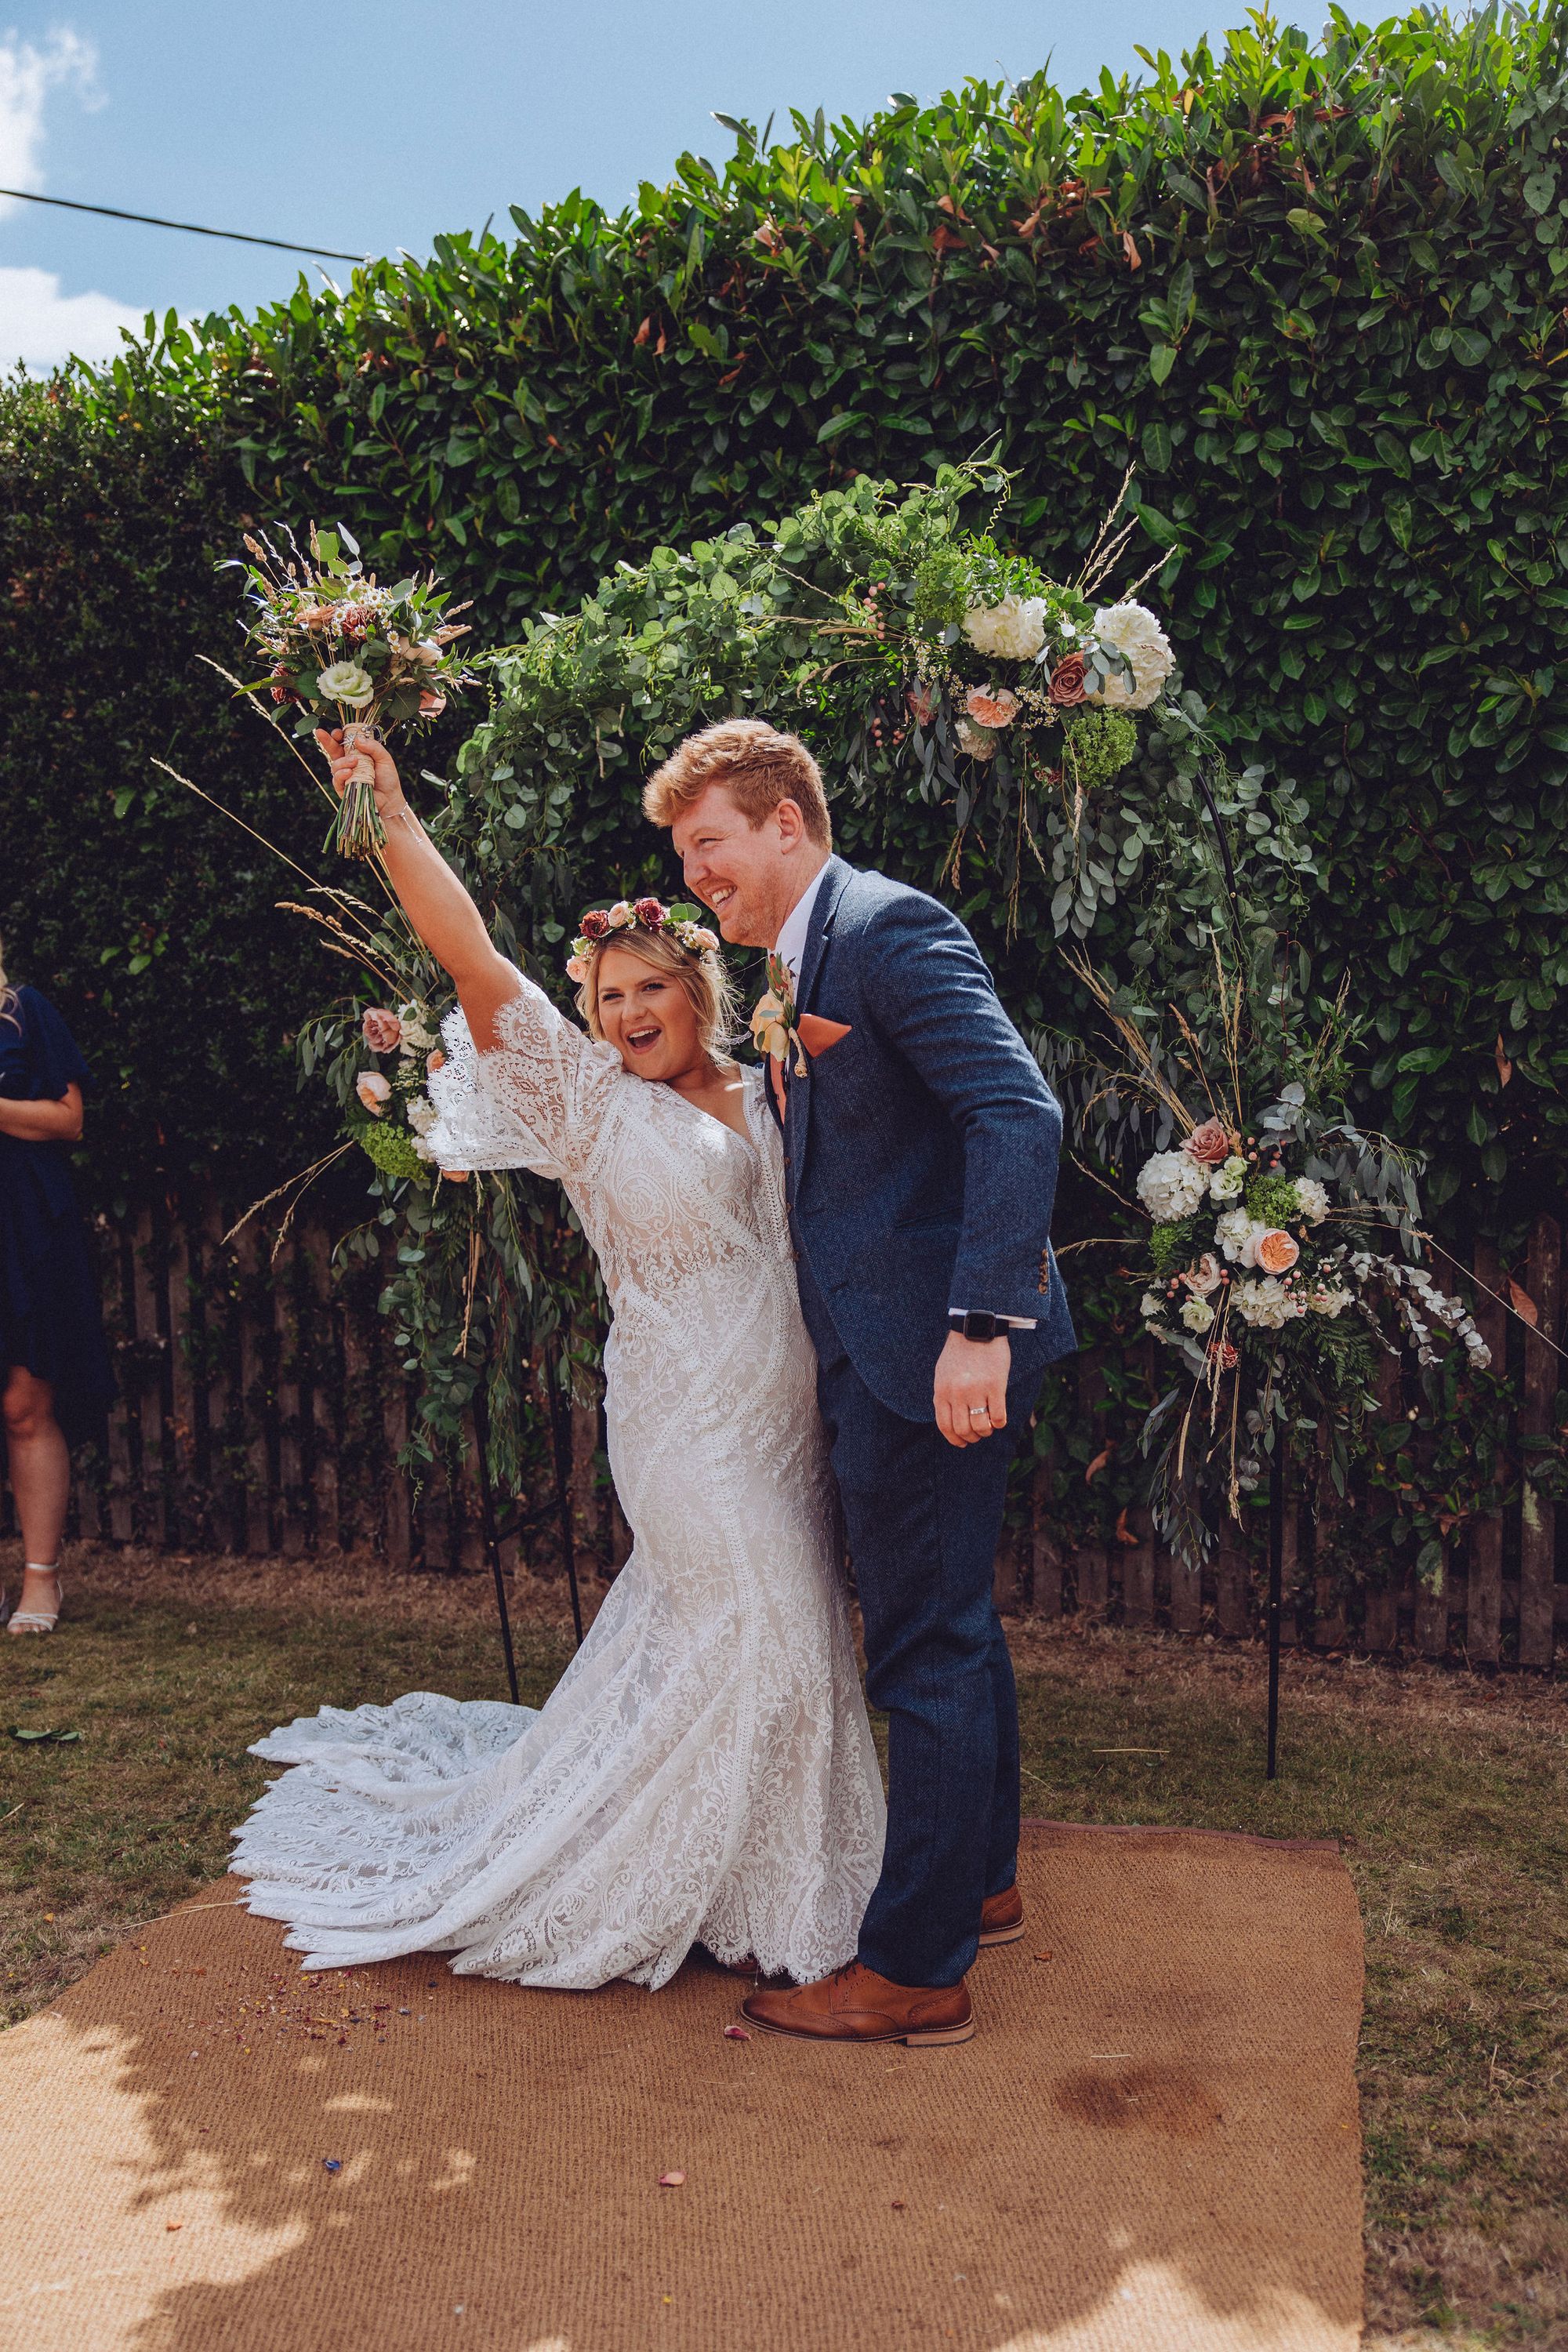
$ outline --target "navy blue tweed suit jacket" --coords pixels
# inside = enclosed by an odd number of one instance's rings
[[[909,1421],[933,1420],[932,1379],[952,1307],[1037,1318],[1036,1329],[1011,1333],[1013,1381],[1035,1385],[1045,1367],[1077,1345],[1049,1236],[1062,1129],[1061,1110],[1031,1055],[1004,1012],[988,971],[966,929],[939,902],[904,885],[833,856],[819,887],[800,968],[796,1009],[849,1025],[849,1034],[787,1078],[786,1180],[794,1236],[854,1368],[881,1403]]]

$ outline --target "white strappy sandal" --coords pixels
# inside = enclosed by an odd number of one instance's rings
[[[58,1568],[40,1571],[54,1574],[57,1586],[57,1605],[53,1613],[33,1610],[16,1610],[11,1612],[6,1624],[7,1633],[17,1635],[52,1633],[58,1624],[59,1612],[59,1576]],[[34,1568],[38,1564],[27,1563]]]

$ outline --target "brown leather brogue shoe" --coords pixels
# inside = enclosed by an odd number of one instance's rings
[[[1006,1944],[1021,1939],[1026,1932],[1024,1908],[1020,1892],[1016,1885],[987,1898],[983,1903],[978,1945],[983,1948]]]
[[[899,1985],[856,1961],[817,1983],[785,1990],[758,1989],[742,2005],[743,2016],[761,2030],[798,2038],[867,2044],[898,2042],[915,2047],[963,2042],[973,2037],[974,2025],[966,1981],[944,1989],[911,1988]]]

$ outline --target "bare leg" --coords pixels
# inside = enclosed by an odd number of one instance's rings
[[[25,1560],[48,1571],[26,1574],[19,1608],[52,1614],[58,1607],[58,1565],[68,1500],[69,1456],[65,1439],[54,1414],[52,1388],[21,1365],[10,1367],[0,1404],[5,1432],[10,1481],[22,1528]]]

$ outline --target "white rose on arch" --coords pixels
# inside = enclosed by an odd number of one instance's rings
[[[1086,698],[1111,708],[1139,710],[1152,706],[1174,667],[1174,654],[1154,614],[1137,602],[1127,602],[1096,611],[1092,634],[1100,646],[1123,656],[1132,671],[1131,687],[1124,673],[1113,671],[1102,687],[1090,691]]]
[[[973,607],[964,614],[963,628],[972,646],[985,657],[1031,661],[1044,647],[1047,634],[1045,600],[1041,598],[1022,598],[1014,593],[994,605]]]

